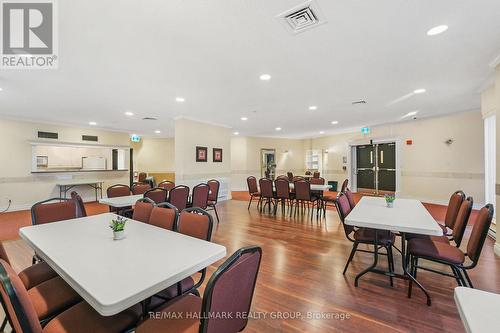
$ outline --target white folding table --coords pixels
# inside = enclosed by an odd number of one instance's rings
[[[108,223],[118,216],[109,212],[100,215],[20,228],[20,235],[36,253],[52,267],[63,279],[99,313],[104,316],[113,315],[145,300],[168,287],[212,264],[226,255],[226,247],[129,219],[126,225],[126,239],[113,241],[113,235]]]
[[[124,196],[109,198],[103,198],[99,200],[99,203],[107,205],[116,208],[122,208],[132,206],[136,203],[136,201],[143,198],[145,196],[142,194],[137,194],[139,195],[134,195]]]
[[[92,187],[95,191],[95,197],[97,202],[98,198],[98,194],[99,192],[102,199],[102,189],[103,181],[99,180],[72,179],[70,180],[63,180],[58,182],[57,185],[59,187],[60,197],[66,198],[68,191],[77,186],[86,185]]]
[[[500,309],[500,294],[497,294],[470,288],[464,287],[455,287],[454,296],[457,307],[465,329],[469,333],[491,333],[498,332],[500,328],[500,318],[498,314],[498,309]]]
[[[398,198],[394,201],[393,208],[388,208],[384,198],[363,196],[345,220],[345,225],[374,229],[374,261],[372,265],[357,275],[355,281],[355,285],[357,288],[359,278],[366,273],[371,272],[407,279],[411,279],[425,294],[427,298],[427,305],[431,304],[430,296],[423,286],[407,271],[406,254],[406,233],[410,233],[434,236],[442,236],[443,233],[441,228],[420,201],[411,199],[402,199]],[[378,259],[377,233],[377,230],[386,230],[400,233],[402,246],[402,262],[403,274],[392,273],[376,268]]]

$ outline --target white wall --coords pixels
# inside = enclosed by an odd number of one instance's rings
[[[140,142],[136,143],[134,142],[130,144],[134,151],[134,171],[142,172],[163,173],[167,173],[174,172],[175,166],[175,147],[173,138],[143,138]]]
[[[37,131],[59,132],[59,139],[53,142],[61,142],[82,143],[81,135],[98,135],[100,144],[109,145],[129,145],[129,135],[122,133],[83,128],[15,121],[0,119],[0,132],[4,138],[0,144],[0,211],[6,207],[8,200],[12,200],[11,210],[24,209],[30,208],[33,203],[46,199],[59,196],[59,191],[56,185],[60,178],[97,179],[105,181],[104,187],[117,183],[129,183],[129,173],[124,171],[79,172],[67,173],[31,174],[32,158],[32,145],[28,142],[37,140]],[[76,189],[85,200],[95,200],[93,190],[89,187],[80,187]]]

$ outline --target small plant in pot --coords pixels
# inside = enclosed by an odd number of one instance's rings
[[[394,204],[395,199],[395,195],[393,194],[387,194],[383,197],[385,197],[385,200],[388,208],[392,208]]]
[[[127,223],[127,219],[119,215],[116,219],[112,219],[109,226],[113,231],[113,239],[116,240],[120,240],[124,238],[125,238],[125,230],[124,232],[126,221]]]

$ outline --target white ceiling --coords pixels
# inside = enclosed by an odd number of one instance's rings
[[[0,71],[0,116],[87,126],[89,121],[96,121],[98,127],[150,135],[159,128],[162,136],[173,136],[173,118],[183,116],[229,126],[242,135],[297,137],[317,136],[321,130],[326,134],[346,128],[396,121],[409,111],[419,110],[419,117],[476,109],[480,106],[479,88],[493,71],[488,65],[500,52],[500,1],[496,0],[378,0],[316,0],[327,23],[297,35],[289,33],[275,17],[282,12],[304,2],[300,0],[133,0],[59,1],[59,70]],[[433,37],[426,36],[427,29],[441,24],[449,25],[449,31]],[[425,88],[428,92],[390,103],[418,88]],[[271,81],[258,80],[261,73],[272,74]],[[365,99],[366,105],[352,106],[351,101]],[[158,117],[158,121],[141,121],[144,116]],[[185,97],[185,103],[176,103],[175,96]],[[129,110],[135,113],[134,117],[123,116]],[[317,111],[308,111],[310,105],[318,106]],[[339,120],[339,125],[330,125],[331,120]],[[239,119],[243,116],[250,118],[245,123]],[[284,128],[280,133],[273,129],[278,126]]]

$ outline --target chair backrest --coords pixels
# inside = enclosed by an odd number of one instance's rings
[[[325,179],[321,177],[317,177],[315,178],[311,178],[310,181],[311,184],[320,185],[324,185],[325,183]]]
[[[355,230],[353,226],[346,225],[345,223],[345,219],[351,211],[352,209],[349,203],[349,201],[345,193],[339,192],[339,193],[336,199],[335,203],[339,217],[342,223],[345,233],[347,237],[351,232]]]
[[[480,210],[478,214],[475,222],[467,245],[467,255],[473,262],[473,266],[477,265],[482,249],[490,227],[493,217],[494,209],[492,204],[487,204]]]
[[[175,187],[175,183],[171,181],[163,181],[158,184],[158,187],[164,188],[168,191],[169,191]]]
[[[164,202],[154,207],[151,212],[148,223],[152,225],[166,229],[172,231],[176,229],[177,221],[178,221],[179,213],[176,207],[168,203]]]
[[[200,208],[205,209],[207,208],[209,195],[210,188],[207,184],[201,183],[193,187],[191,205],[192,203],[192,207],[196,207]]]
[[[473,205],[473,197],[469,197],[463,201],[458,212],[456,220],[454,224],[452,235],[454,241],[458,247],[460,246],[464,233],[466,229]]]
[[[162,203],[167,201],[168,191],[164,188],[157,187],[149,190],[144,193],[144,197],[152,200],[156,203]]]
[[[12,268],[9,263],[2,259],[0,259],[0,293],[2,298],[2,302],[15,332],[30,333],[41,333],[42,329],[37,314],[24,285],[19,277]]]
[[[308,176],[312,174],[311,171],[306,171],[305,174],[306,175]]]
[[[276,181],[278,179],[284,179],[288,180],[288,176],[284,175],[279,175],[276,177]]]
[[[212,233],[213,225],[213,220],[211,215],[207,212],[200,208],[194,207],[185,209],[180,213],[177,225],[176,231],[183,234],[203,240],[210,241]]]
[[[313,173],[313,178],[319,178],[320,176],[320,172],[316,171]]]
[[[221,316],[208,316],[212,313],[249,313],[251,305],[262,255],[262,248],[254,246],[240,249],[224,262],[213,274],[208,282],[204,292],[202,303],[202,318],[199,332],[206,333],[233,332],[243,331],[246,326],[248,321],[247,316],[234,316],[231,318],[224,318]]]
[[[341,192],[345,194],[348,200],[351,210],[356,206],[355,200],[354,199],[353,194],[350,190],[349,188],[346,188],[344,192]]]
[[[265,173],[265,178],[270,179],[270,170],[266,170]]]
[[[78,216],[81,217],[86,217],[87,215],[86,209],[83,201],[81,197],[76,191],[72,191],[71,194],[71,198],[76,201],[78,210]]]
[[[131,190],[129,186],[127,185],[120,184],[116,184],[107,188],[106,193],[107,191],[107,197],[110,198],[116,197],[127,196],[131,195]]]
[[[287,176],[289,181],[293,181],[293,179],[294,177],[292,172],[287,172]]]
[[[154,203],[151,199],[147,198],[138,199],[134,206],[134,210],[133,212],[132,219],[138,221],[146,223],[148,223],[153,208],[155,204]]]
[[[292,178],[292,182],[298,181],[305,180],[305,178],[300,176],[295,176]]]
[[[258,192],[258,190],[257,181],[255,177],[251,176],[247,177],[247,182],[249,194],[253,194]]]
[[[184,185],[179,185],[170,190],[169,195],[169,202],[173,205],[180,211],[181,211],[187,207],[188,200],[189,194],[189,187],[188,187]]]
[[[215,179],[212,179],[207,182],[207,183],[210,189],[209,197],[208,199],[213,203],[217,203],[219,190],[220,188],[220,183],[219,181]]]
[[[341,192],[344,193],[347,188],[348,184],[348,179],[345,179],[342,184],[341,188]]]
[[[76,200],[70,199],[56,198],[52,198],[34,204],[31,209],[32,225],[42,224],[77,218],[80,212]]]
[[[297,200],[304,200],[308,201],[311,200],[311,194],[310,183],[304,180],[299,180],[294,182],[294,186],[295,196]]]
[[[286,199],[290,198],[290,188],[288,178],[279,178],[275,180],[276,197],[282,199]]]
[[[143,194],[147,191],[151,189],[151,185],[150,184],[138,183],[134,183],[132,186],[132,193],[135,195]]]
[[[143,182],[144,182],[147,176],[147,173],[143,172],[140,172],[138,175],[138,182],[142,183]]]
[[[452,194],[450,198],[444,222],[446,227],[453,229],[454,223],[455,223],[458,212],[462,203],[465,199],[465,195],[463,191],[459,190]]]
[[[259,184],[261,195],[264,198],[273,198],[273,184],[272,180],[266,178],[262,178],[259,180]]]

